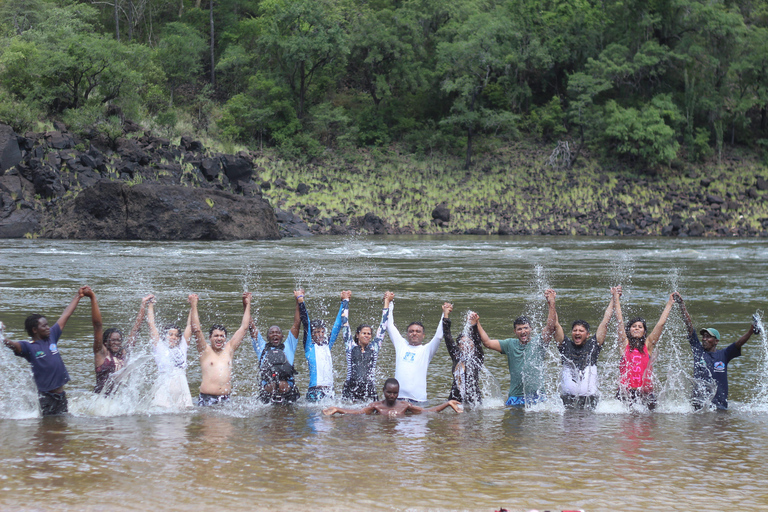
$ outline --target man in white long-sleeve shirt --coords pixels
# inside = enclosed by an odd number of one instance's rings
[[[393,314],[393,305],[394,293],[387,291],[384,298],[384,308],[389,308],[389,318],[387,326],[388,334],[394,345],[396,354],[396,369],[395,378],[400,382],[400,389],[399,398],[408,400],[412,402],[427,402],[427,384],[426,380],[428,367],[433,357],[440,346],[443,333],[441,316],[435,335],[428,343],[422,344],[424,337],[424,326],[419,322],[413,322],[408,326],[406,335],[407,339],[403,338],[395,326]]]

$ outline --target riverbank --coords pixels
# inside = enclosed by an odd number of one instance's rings
[[[256,164],[264,170],[262,192],[274,207],[299,214],[314,233],[329,234],[363,233],[429,234],[571,235],[768,236],[768,169],[754,156],[735,152],[725,156],[721,165],[680,165],[652,173],[635,173],[619,166],[605,167],[587,155],[571,169],[556,169],[547,164],[552,146],[520,141],[476,158],[473,170],[464,171],[462,158],[416,158],[393,151],[385,153],[360,150],[350,159],[329,155],[321,163],[300,164],[260,156]]]
[[[387,151],[361,149],[343,154],[330,151],[308,163],[281,159],[272,152],[238,151],[235,155],[217,152],[186,136],[177,141],[157,136],[128,121],[122,136],[109,140],[102,135],[83,139],[58,122],[51,131],[18,135],[5,126],[0,132],[0,237],[159,239],[254,239],[315,234],[454,234],[636,236],[768,236],[768,168],[753,154],[736,150],[725,154],[722,162],[697,165],[678,163],[665,170],[639,172],[616,164],[608,166],[584,154],[570,170],[549,166],[550,145],[525,141],[512,143],[477,156],[470,172],[463,169],[463,158],[406,154],[391,146]]]

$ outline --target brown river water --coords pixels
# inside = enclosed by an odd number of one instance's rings
[[[70,416],[40,418],[28,363],[2,348],[0,363],[0,510],[450,510],[669,510],[768,510],[768,344],[764,336],[754,336],[730,365],[730,410],[694,412],[688,402],[693,364],[680,315],[674,310],[658,347],[655,368],[659,406],[654,412],[628,408],[614,399],[620,358],[613,321],[599,362],[601,401],[596,411],[564,411],[557,394],[559,357],[552,346],[547,364],[549,401],[524,410],[503,407],[509,380],[504,356],[487,350],[483,407],[459,414],[449,411],[393,419],[371,416],[324,417],[321,407],[342,404],[338,399],[280,407],[261,405],[254,397],[258,385],[257,356],[246,341],[237,352],[234,364],[234,400],[223,407],[174,411],[154,409],[148,397],[157,373],[143,329],[126,384],[113,398],[95,396],[90,311],[87,300],[78,307],[58,344],[72,379],[67,386]],[[425,322],[428,339],[439,321],[442,301],[454,302],[454,332],[460,330],[462,312],[475,309],[492,338],[512,337],[512,319],[527,312],[538,330],[545,320],[543,289],[557,289],[559,318],[568,331],[571,321],[582,317],[596,327],[609,300],[608,287],[623,284],[625,318],[641,314],[654,325],[671,290],[680,290],[698,328],[717,327],[724,347],[745,332],[754,313],[765,311],[768,276],[768,239],[723,239],[499,237],[318,237],[265,242],[91,242],[4,240],[0,252],[0,316],[11,339],[23,338],[23,319],[38,311],[53,323],[81,284],[90,284],[98,296],[105,324],[129,330],[143,294],[156,293],[158,323],[186,321],[186,294],[199,293],[202,324],[222,322],[234,331],[242,314],[241,292],[253,291],[256,323],[263,330],[276,323],[287,329],[293,318],[293,286],[304,286],[312,315],[333,321],[340,289],[352,289],[351,324],[378,322],[384,290],[396,292],[395,321],[402,332],[412,319]],[[446,400],[451,384],[451,360],[442,346],[429,367],[428,392],[432,405]],[[379,359],[379,382],[394,374],[394,348],[386,338]],[[188,380],[195,399],[201,378],[194,346],[190,346]],[[337,393],[346,375],[342,341],[333,348]],[[302,351],[297,351],[298,386],[305,391],[309,375]]]

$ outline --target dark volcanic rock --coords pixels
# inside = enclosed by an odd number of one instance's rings
[[[121,138],[117,140],[117,153],[123,157],[123,159],[138,163],[140,165],[144,166],[148,165],[151,161],[149,154],[144,151],[135,140],[130,139]]]
[[[480,228],[472,228],[464,231],[464,234],[471,235],[486,235],[489,233],[485,230]]]
[[[0,174],[19,163],[22,157],[18,141],[18,137],[10,126],[0,124]]]
[[[757,177],[756,184],[756,189],[760,191],[764,191],[768,190],[768,181],[764,179],[761,177]]]
[[[180,141],[182,146],[187,151],[203,151],[203,146],[201,142],[194,140],[190,137],[186,136],[182,136]]]
[[[300,183],[297,187],[296,191],[298,195],[305,195],[309,193],[309,186],[303,183]]]
[[[688,229],[688,236],[701,236],[705,233],[705,229],[702,223],[697,221],[691,224]]]
[[[276,239],[280,237],[273,210],[261,197],[243,197],[221,191],[172,185],[142,184],[130,187],[118,182],[102,180],[95,185],[82,191],[77,197],[63,204],[62,212],[53,219],[54,225],[45,235],[54,238],[97,239],[187,240]]]
[[[309,236],[313,235],[308,225],[298,216],[291,212],[280,210],[275,210],[275,216],[280,228],[281,234],[285,236]]]
[[[450,222],[450,211],[444,204],[440,204],[434,208],[431,214],[432,218],[441,222],[446,223]]]
[[[53,131],[45,133],[45,139],[49,147],[56,149],[70,149],[74,147],[75,143],[73,137],[69,134],[58,131]]]
[[[42,216],[38,211],[31,209],[24,208],[20,209],[16,209],[7,217],[0,219],[0,238],[22,238],[28,233],[35,233],[39,228]]]
[[[386,234],[387,230],[385,225],[382,219],[376,215],[368,211],[363,218],[362,225],[363,228],[375,234]]]
[[[253,174],[253,164],[245,158],[238,156],[228,155],[224,155],[221,159],[223,169],[228,179],[233,183],[242,182],[248,182]]]
[[[219,159],[212,159],[204,159],[201,164],[201,171],[203,175],[209,182],[214,180],[221,172],[221,165]]]

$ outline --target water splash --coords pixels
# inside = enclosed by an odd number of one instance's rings
[[[0,378],[3,383],[10,383],[11,385],[0,386],[0,418],[13,419],[22,419],[40,417],[40,412],[35,383],[28,363],[22,358],[15,356],[12,351],[4,346],[5,334],[4,325],[0,321]]]

